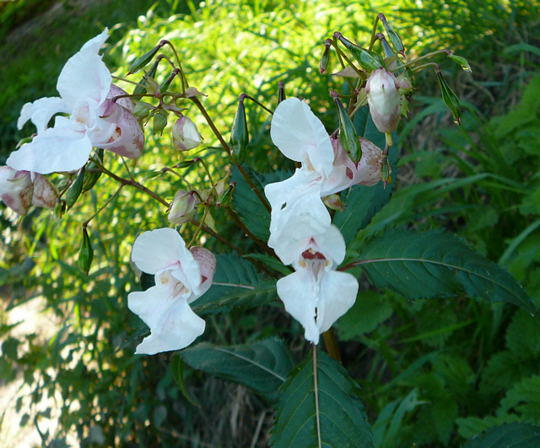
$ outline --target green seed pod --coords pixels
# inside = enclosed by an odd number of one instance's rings
[[[327,39],[325,42],[325,48],[320,62],[319,69],[320,73],[322,74],[326,73],[328,65],[330,54],[330,48],[332,43],[331,39]]]
[[[454,120],[457,124],[461,124],[460,111],[460,101],[458,97],[455,93],[446,82],[441,72],[437,70],[437,76],[439,83],[443,100],[451,112]]]
[[[343,44],[350,52],[357,61],[361,66],[363,68],[369,71],[382,67],[382,64],[378,56],[359,46],[358,46],[347,39],[339,32],[335,32],[334,37],[340,40]]]
[[[130,65],[128,74],[132,74],[138,71],[148,64],[162,47],[165,43],[161,42],[149,51],[143,55],[135,59]]]
[[[80,195],[83,189],[85,174],[85,166],[80,171],[77,177],[66,193],[66,205],[68,209],[72,207],[75,203]]]
[[[249,141],[249,137],[244,102],[244,96],[241,94],[239,101],[238,106],[232,127],[230,143],[235,157],[239,160],[243,160]]]
[[[451,53],[447,56],[451,59],[459,65],[460,65],[461,69],[467,72],[472,72],[472,70],[467,60],[463,57]]]
[[[159,90],[161,92],[166,92],[169,87],[171,83],[176,76],[179,72],[178,68],[173,70],[173,71],[169,73],[169,74],[161,84],[160,83]]]
[[[338,109],[339,119],[339,135],[341,144],[354,162],[360,160],[362,154],[357,135],[353,124],[346,109],[341,102],[337,95],[334,95],[334,101]]]
[[[93,258],[93,250],[90,238],[88,234],[86,226],[83,226],[82,231],[83,231],[81,247],[80,246],[78,262],[80,268],[87,274],[89,272]]]
[[[404,56],[404,47],[402,42],[399,36],[392,28],[387,21],[386,17],[382,14],[379,14],[379,19],[381,20],[391,42],[396,51]]]
[[[154,134],[159,134],[160,136],[163,132],[163,131],[167,124],[167,116],[168,116],[167,112],[161,109],[155,112],[153,118],[153,130]]]
[[[158,57],[150,69],[143,77],[139,83],[138,83],[133,92],[134,95],[141,95],[147,93],[147,82],[151,79],[155,79],[156,72],[159,64],[161,60],[161,57]]]

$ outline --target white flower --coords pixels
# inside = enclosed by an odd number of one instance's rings
[[[330,216],[320,197],[341,191],[351,185],[352,177],[348,177],[344,166],[335,165],[335,155],[331,140],[322,123],[311,111],[306,103],[296,98],[288,98],[280,103],[273,114],[271,126],[271,137],[274,143],[286,157],[302,164],[289,179],[280,182],[269,184],[265,187],[265,193],[272,207],[269,246],[273,248],[286,232],[293,239],[315,233],[320,233],[330,225]]]
[[[135,241],[132,253],[132,260],[141,271],[155,276],[155,285],[144,292],[133,292],[128,295],[128,308],[137,315],[150,327],[151,333],[136,348],[136,354],[151,354],[184,348],[190,344],[205,331],[205,321],[193,312],[189,305],[203,294],[210,288],[215,269],[215,257],[209,250],[196,247],[188,250],[178,232],[170,228],[163,228],[144,232]]]
[[[74,55],[64,65],[57,82],[57,87],[60,97],[42,98],[23,106],[18,122],[19,129],[30,119],[37,127],[37,136],[31,141],[12,153],[7,160],[7,165],[18,170],[25,170],[45,174],[54,172],[73,171],[82,167],[88,159],[93,146],[103,147],[130,157],[135,157],[140,154],[141,140],[137,125],[122,112],[128,110],[108,100],[109,93],[114,91],[111,84],[112,77],[98,52],[108,37],[108,31],[106,28],[102,33],[90,40]],[[121,133],[132,133],[130,147],[126,149],[126,141],[118,142]],[[56,116],[53,128],[46,127],[51,118],[58,113],[69,114],[69,118],[62,116]],[[111,108],[118,108],[113,115]]]
[[[366,83],[366,91],[370,113],[374,123],[379,131],[385,133],[390,133],[396,129],[400,118],[400,108],[401,98],[399,90],[400,84],[394,75],[383,68],[376,70],[371,74]]]
[[[287,311],[305,328],[305,338],[315,344],[319,342],[319,335],[330,328],[336,320],[344,314],[354,303],[358,289],[358,282],[351,274],[334,271],[335,266],[342,262],[345,256],[345,243],[338,229],[332,225],[323,233],[300,240],[291,245],[281,245],[275,250],[285,264],[292,264],[297,271],[277,281],[277,292]]]

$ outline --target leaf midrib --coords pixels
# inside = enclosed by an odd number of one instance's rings
[[[443,262],[429,259],[421,258],[394,257],[390,258],[378,258],[363,260],[359,260],[353,263],[356,265],[385,262],[411,262],[428,263],[445,267],[450,269],[454,269],[481,278],[498,286],[502,289],[506,291],[511,295],[518,298],[520,301],[524,301],[520,297],[515,294],[513,290],[498,282],[495,279],[470,270],[463,267]]]

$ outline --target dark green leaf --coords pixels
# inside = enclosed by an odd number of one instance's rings
[[[361,253],[358,265],[365,270],[376,287],[381,288],[390,287],[408,298],[426,298],[451,296],[464,291],[469,295],[495,302],[506,302],[515,304],[531,312],[535,310],[533,303],[520,285],[505,271],[496,264],[485,259],[469,248],[457,237],[437,231],[418,233],[402,230],[393,230],[369,243]]]
[[[266,241],[269,237],[270,214],[250,187],[244,178],[235,166],[232,171],[232,181],[236,183],[236,187],[234,193],[234,204],[242,219],[250,231],[261,240]],[[262,193],[266,184],[280,181],[290,176],[291,172],[281,171],[264,174],[259,174],[244,166],[245,169]]]
[[[523,423],[512,423],[492,428],[476,438],[467,442],[463,448],[532,448],[540,446],[540,427],[535,426]]]
[[[343,368],[320,351],[318,363],[318,391],[321,441],[321,445],[318,444],[316,407],[315,402],[313,369],[311,357],[296,368],[280,389],[281,395],[276,410],[276,422],[272,431],[271,446],[275,448],[313,448],[319,446],[327,448],[370,448],[374,446],[371,431],[361,402],[358,397],[358,387]]]
[[[217,257],[217,265],[212,288],[193,304],[194,309],[198,314],[222,312],[234,306],[251,307],[270,302],[276,298],[275,285],[275,280],[266,280],[260,276],[250,262],[234,254],[221,254]]]
[[[253,343],[233,346],[218,346],[207,343],[202,343],[182,351],[180,355],[187,364],[193,368],[201,370],[212,375],[244,385],[272,400],[277,398],[277,389],[285,380],[293,365],[289,351],[282,341],[272,338]]]

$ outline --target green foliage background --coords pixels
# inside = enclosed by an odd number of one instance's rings
[[[404,225],[416,229],[443,228],[458,234],[486,256],[511,271],[540,306],[539,262],[540,188],[538,173],[540,150],[539,2],[491,0],[480,3],[472,0],[372,1],[211,0],[203,3],[163,1],[149,9],[151,2],[136,0],[127,7],[115,1],[17,2],[0,6],[2,46],[0,148],[5,158],[18,139],[32,132],[29,126],[19,133],[13,127],[23,102],[54,93],[55,80],[65,60],[106,24],[113,30],[105,59],[118,76],[126,73],[129,62],[165,37],[177,45],[191,83],[209,96],[204,101],[220,129],[226,131],[232,123],[237,96],[244,91],[272,108],[277,102],[277,81],[285,81],[287,95],[306,97],[330,130],[336,125],[328,89],[342,89],[341,81],[317,74],[323,40],[337,29],[361,42],[368,38],[375,12],[384,12],[404,38],[410,52],[418,54],[445,46],[468,58],[473,70],[472,78],[446,61],[441,67],[466,104],[462,128],[454,127],[438,95],[432,74],[418,78],[419,91],[409,121],[403,123],[399,136],[401,148],[397,189],[387,206],[349,242],[350,255],[361,253],[365,243],[387,228]],[[89,277],[77,267],[76,257],[81,239],[80,224],[115,191],[116,186],[104,177],[62,219],[39,209],[20,220],[2,208],[0,242],[1,339],[0,376],[6,383],[21,377],[31,388],[10,404],[20,410],[23,425],[43,425],[51,411],[35,407],[45,397],[56,397],[57,427],[43,436],[44,444],[70,443],[74,436],[79,440],[74,446],[172,446],[201,447],[266,446],[273,417],[268,404],[242,388],[208,376],[178,356],[133,357],[133,350],[146,328],[126,307],[127,293],[140,287],[129,263],[130,247],[140,231],[167,225],[165,212],[139,193],[125,188],[89,228],[96,256]],[[506,422],[540,423],[540,321],[513,307],[476,302],[466,298],[409,302],[389,290],[361,292],[353,309],[337,324],[345,366],[359,384],[377,447],[456,447],[485,429]],[[269,305],[207,317],[206,343],[239,344],[260,340],[279,331],[298,362],[308,350],[298,324],[289,319],[276,299]],[[169,199],[186,184],[179,178],[154,173],[187,157],[171,149],[168,127],[162,139],[147,133],[146,154],[131,168],[135,176]],[[247,103],[252,167],[262,172],[289,169],[269,143],[267,114]],[[51,323],[47,335],[11,325],[10,313],[30,302],[35,303]],[[209,145],[205,155],[215,178],[226,177],[219,148],[196,110],[189,110]],[[224,213],[213,216],[220,233],[247,252],[253,250]],[[209,186],[201,169],[186,171],[186,180],[202,189]],[[219,253],[229,249],[210,239],[207,245]],[[117,173],[123,170],[112,159],[106,161]],[[182,230],[188,240],[194,228]],[[51,14],[50,7],[64,8]],[[246,259],[243,268],[253,269]]]

